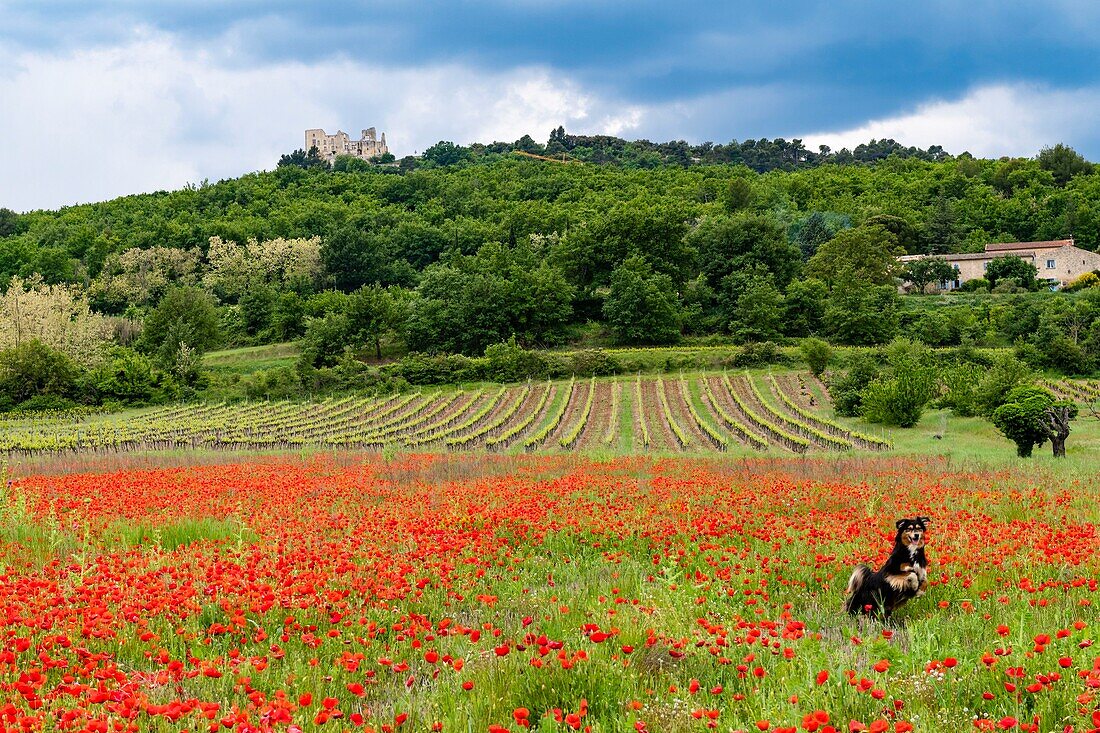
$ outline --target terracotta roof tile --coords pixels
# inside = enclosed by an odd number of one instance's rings
[[[991,252],[1025,250],[1033,250],[1057,248],[1074,245],[1074,239],[1034,242],[1004,243],[993,243],[985,245],[985,252]]]

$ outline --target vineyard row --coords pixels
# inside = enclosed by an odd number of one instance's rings
[[[462,390],[425,391],[382,397],[349,397],[309,403],[283,402],[177,405],[131,413],[66,415],[0,422],[0,451],[17,454],[95,450],[115,451],[187,448],[240,449],[245,450],[298,448],[529,451],[552,450],[663,452],[777,451],[794,453],[888,449],[886,440],[854,432],[833,420],[821,394],[804,374],[713,374],[701,376],[636,377],[628,380],[576,380]]]

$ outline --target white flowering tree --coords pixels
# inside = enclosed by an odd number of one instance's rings
[[[171,285],[186,286],[198,284],[201,253],[198,249],[182,249],[170,247],[155,246],[147,249],[132,248],[109,258],[100,273],[92,282],[89,290],[92,298],[96,303],[113,305],[122,309],[129,305],[143,306],[157,301]]]
[[[109,346],[112,328],[107,318],[91,311],[87,298],[79,287],[70,285],[46,285],[36,278],[25,281],[17,277],[11,279],[7,291],[0,296],[0,351],[35,340],[66,354],[79,364],[92,367],[102,361]]]
[[[289,239],[280,238],[262,241],[252,239],[243,244],[211,236],[207,257],[208,262],[202,284],[221,299],[234,301],[251,288],[260,285],[271,285],[283,290],[309,288],[319,285],[324,271],[320,253],[321,243],[320,237]]]

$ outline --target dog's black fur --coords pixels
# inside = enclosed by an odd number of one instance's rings
[[[897,520],[896,526],[897,530],[893,551],[883,566],[877,572],[864,563],[855,567],[848,583],[844,608],[852,615],[863,613],[879,615],[886,617],[909,600],[924,595],[927,583],[927,561],[924,549],[927,527],[930,522],[928,516]]]

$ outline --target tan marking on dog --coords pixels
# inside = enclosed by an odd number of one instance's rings
[[[897,593],[903,593],[915,591],[919,585],[919,581],[915,574],[911,572],[906,573],[890,574],[885,577],[887,582]]]

